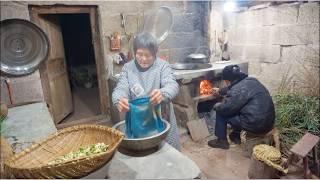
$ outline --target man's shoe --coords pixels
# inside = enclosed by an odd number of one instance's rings
[[[229,134],[229,139],[235,144],[241,144],[240,133],[236,133],[232,132]]]
[[[208,145],[213,148],[228,149],[229,149],[229,144],[227,140],[216,139],[208,141]]]

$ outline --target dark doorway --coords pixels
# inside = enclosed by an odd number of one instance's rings
[[[63,122],[69,122],[80,119],[86,118],[100,114],[99,91],[98,87],[97,74],[96,64],[92,39],[90,23],[90,18],[89,14],[82,13],[84,14],[64,14],[58,15],[60,23],[63,40],[64,47],[69,80],[71,88],[74,110],[71,114],[64,119]]]
[[[38,25],[47,35],[50,43],[50,49],[48,57],[39,67],[40,76],[44,98],[47,104],[57,128],[59,129],[80,124],[105,124],[109,116],[107,107],[109,107],[107,82],[103,75],[105,71],[105,64],[101,47],[101,35],[99,29],[97,6],[61,5],[38,6],[32,5],[29,9],[31,21]]]

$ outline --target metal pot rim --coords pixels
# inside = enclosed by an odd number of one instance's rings
[[[181,70],[195,70],[202,69],[211,68],[212,66],[212,64],[208,63],[173,63],[175,64],[170,64],[170,65],[172,69]]]
[[[169,131],[169,130],[171,126],[169,122],[165,120],[161,120],[166,124],[166,128],[161,132],[157,134],[150,136],[142,138],[130,138],[124,137],[124,140],[129,141],[140,141],[147,140],[157,137],[159,137],[164,134],[168,131]],[[112,128],[117,129],[119,127],[121,126],[119,125],[125,124],[125,120],[119,122],[113,126],[112,127]]]

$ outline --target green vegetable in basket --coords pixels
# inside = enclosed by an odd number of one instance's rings
[[[48,163],[48,165],[56,164],[74,160],[90,156],[92,155],[101,153],[106,152],[109,146],[104,143],[98,143],[88,146],[84,147],[80,147],[78,150],[74,151],[59,157],[56,159]]]

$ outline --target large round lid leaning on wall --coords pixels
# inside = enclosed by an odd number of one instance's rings
[[[28,74],[36,70],[41,62],[46,59],[49,49],[49,43],[48,39],[46,35],[39,27],[32,23],[26,20],[18,19],[9,19],[1,21],[0,31],[1,45],[1,71],[8,74],[13,75],[23,75]]]
[[[149,15],[147,17],[145,22],[144,23],[143,32],[148,32],[152,34],[157,40],[157,43],[160,44],[166,39],[169,34],[170,29],[171,30],[174,21],[172,12],[169,7],[164,6],[162,6]]]

